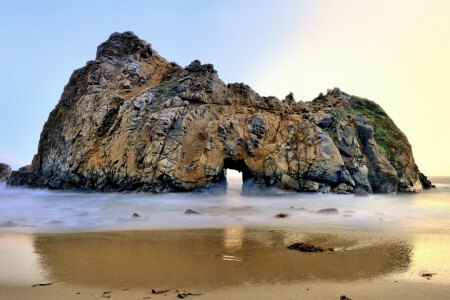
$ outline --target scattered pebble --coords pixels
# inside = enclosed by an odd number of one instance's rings
[[[198,212],[191,209],[187,209],[184,213],[185,214],[201,214],[199,213]]]
[[[35,284],[31,287],[44,286],[48,286],[54,284],[52,283],[41,283],[39,284]]]
[[[352,300],[344,295],[341,295],[340,300]]]
[[[154,289],[152,289],[152,294],[163,294],[168,292],[171,290],[164,290],[158,291]]]
[[[179,293],[178,296],[178,298],[183,299],[189,296],[199,296],[203,294],[188,293]]]
[[[102,297],[106,298],[110,298],[111,296],[110,295],[111,291],[105,291],[107,292],[103,292]]]
[[[140,217],[142,216],[137,213],[133,213],[132,216],[132,218],[142,218]]]

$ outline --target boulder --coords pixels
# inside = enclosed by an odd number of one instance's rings
[[[312,181],[306,181],[306,182],[303,187],[305,191],[310,192],[317,192],[319,189],[319,183]]]
[[[357,197],[368,197],[369,195],[369,193],[365,190],[361,188],[358,188],[354,190],[354,196]]]
[[[317,213],[322,214],[337,214],[340,212],[335,208],[328,208],[324,209],[321,209],[317,211]]]

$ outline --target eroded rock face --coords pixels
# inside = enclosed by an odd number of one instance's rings
[[[0,181],[6,181],[10,176],[12,172],[11,168],[8,164],[2,163],[0,163]]]
[[[274,97],[262,97],[243,83],[226,84],[220,80],[214,66],[196,61],[183,68],[160,57],[149,45],[130,32],[112,34],[110,38],[98,47],[96,60],[88,62],[85,67],[74,71],[57,106],[51,113],[41,134],[38,151],[31,166],[12,173],[9,184],[61,189],[68,188],[83,188],[105,191],[135,190],[157,192],[189,191],[210,188],[223,188],[227,167],[243,172],[243,191],[247,193],[276,189],[299,191],[352,193],[355,189],[371,192],[420,192],[424,188],[407,139],[381,108],[372,101],[349,95],[336,88],[310,102],[295,101],[292,93],[281,101]]]

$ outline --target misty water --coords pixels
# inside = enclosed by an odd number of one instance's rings
[[[249,197],[241,195],[242,181],[238,172],[228,171],[228,186],[226,195],[218,195],[191,193],[152,194],[146,193],[111,193],[47,190],[9,187],[1,182],[0,189],[0,215],[1,231],[11,231],[25,230],[39,232],[60,230],[67,231],[134,229],[218,228],[236,225],[249,226],[283,226],[300,228],[321,226],[325,227],[360,228],[401,228],[410,230],[450,230],[450,177],[440,177],[430,178],[437,188],[419,194],[373,195],[366,197],[357,197],[350,195],[304,193],[262,197]],[[317,210],[334,207],[339,210],[339,214],[318,214]],[[273,217],[280,212],[288,213],[289,217],[281,219]],[[197,215],[184,215],[187,208],[201,213]],[[8,221],[14,222],[17,226],[8,228]],[[132,218],[133,213],[139,214],[141,218]]]

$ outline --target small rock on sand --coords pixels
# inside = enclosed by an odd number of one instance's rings
[[[189,296],[199,296],[203,294],[188,293],[179,293],[178,296],[178,298],[183,299]]]
[[[321,209],[317,211],[317,213],[324,214],[337,214],[340,212],[335,208],[328,208],[324,209]]]
[[[199,213],[198,212],[191,209],[189,209],[187,210],[183,213],[187,215],[188,214],[201,214]]]
[[[142,218],[140,217],[142,216],[137,213],[133,213],[132,216],[132,218]]]
[[[289,214],[287,213],[280,213],[276,215],[275,214],[275,218],[285,218],[289,216]]]
[[[334,248],[324,248],[310,244],[306,243],[297,243],[299,242],[289,245],[288,248],[288,249],[301,251],[302,252],[325,252],[334,251]]]
[[[420,275],[428,280],[430,280],[433,275],[433,273],[424,273],[422,274]]]

